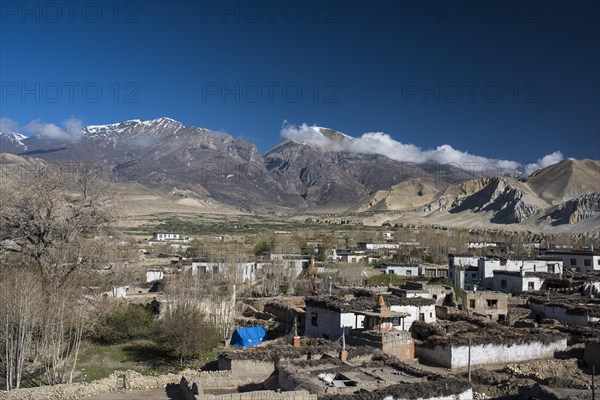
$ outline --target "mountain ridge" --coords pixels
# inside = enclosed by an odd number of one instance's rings
[[[469,221],[500,226],[527,224],[538,218],[538,222],[557,225],[587,223],[597,217],[596,193],[600,191],[600,160],[565,160],[535,172],[526,179],[513,179],[501,176],[486,177],[456,167],[428,162],[420,164],[396,161],[383,155],[342,151],[334,144],[355,139],[331,128],[317,127],[310,128],[326,140],[327,145],[323,146],[290,140],[284,140],[262,155],[254,143],[221,132],[185,125],[170,118],[163,117],[150,120],[135,119],[104,125],[83,126],[81,133],[66,140],[55,140],[40,136],[10,136],[12,145],[6,152],[28,157],[38,157],[48,162],[84,161],[97,163],[117,173],[128,174],[137,182],[151,189],[167,193],[184,192],[249,211],[298,213],[324,209],[339,213],[400,213],[403,217],[423,221],[457,223]],[[9,134],[2,133],[0,138],[8,143]]]

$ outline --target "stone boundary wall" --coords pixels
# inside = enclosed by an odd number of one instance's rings
[[[530,308],[535,314],[544,316],[546,318],[555,319],[563,323],[570,325],[588,326],[589,322],[589,318],[587,314],[576,314],[568,313],[568,308],[553,304],[541,304],[530,302]]]
[[[207,371],[199,372],[191,370],[186,370],[179,373],[156,376],[146,376],[134,371],[128,370],[126,371],[115,371],[105,378],[88,383],[63,384],[52,386],[44,386],[12,390],[8,392],[0,391],[0,400],[76,400],[104,393],[115,392],[126,390],[142,390],[163,387],[169,384],[179,384],[182,376],[194,376],[201,380],[205,387],[214,388],[223,386],[228,387],[235,387],[246,384],[253,383],[250,379],[233,378],[229,371]],[[117,389],[117,379],[125,374],[126,389]]]
[[[304,390],[284,392],[279,392],[266,390],[238,393],[234,393],[217,395],[204,393],[205,383],[203,377],[193,376],[182,376],[180,383],[180,387],[186,400],[317,400],[317,396],[310,393]],[[238,386],[233,386],[232,389]]]
[[[471,349],[471,361],[472,365],[479,365],[525,361],[548,358],[553,358],[556,351],[563,351],[567,349],[567,339],[561,339],[550,343],[534,342],[522,344],[505,345],[499,344],[495,344],[473,345]],[[444,345],[437,345],[433,348],[429,348],[422,346],[417,346],[416,351],[417,357],[447,368],[459,368],[468,366],[468,346]]]

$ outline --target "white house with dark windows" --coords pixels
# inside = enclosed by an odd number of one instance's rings
[[[390,274],[404,276],[419,276],[419,265],[392,265],[382,264],[379,269],[386,274]]]
[[[600,271],[600,252],[592,250],[581,250],[579,251],[546,251],[542,253],[548,256],[561,258],[564,268],[573,268],[580,272]]]
[[[176,233],[154,233],[153,236],[153,240],[162,241],[167,241],[171,240],[178,241],[186,240],[190,239],[186,236],[181,235]]]
[[[363,294],[359,296],[346,295],[310,297],[306,299],[305,336],[312,338],[323,338],[331,340],[338,340],[344,331],[348,335],[352,329],[359,329],[364,327],[364,315],[360,312],[371,311],[377,304],[377,297],[372,294]],[[436,322],[435,299],[417,297],[403,298],[393,295],[383,295],[390,311],[406,313],[405,317],[390,321],[395,329],[408,331],[414,321],[420,320],[429,323]]]
[[[495,271],[492,282],[493,282],[492,287],[493,290],[509,294],[517,294],[529,291],[534,291],[545,290],[545,280],[555,275],[542,272],[527,272]]]

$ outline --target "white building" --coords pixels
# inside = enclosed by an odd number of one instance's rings
[[[126,297],[129,289],[129,286],[114,286],[112,290],[112,297],[118,298],[122,298]]]
[[[193,262],[191,268],[192,275],[195,275],[199,273],[204,274],[215,274],[230,277],[234,277],[237,283],[248,282],[252,282],[256,280],[257,276],[257,271],[261,269],[266,265],[271,265],[271,264],[251,262],[239,263],[207,262]]]
[[[413,298],[407,298],[404,305],[393,305],[388,307],[392,311],[408,313],[410,315],[404,318],[404,329],[409,331],[413,323],[418,320],[428,323],[435,323],[436,321],[435,301],[428,299],[415,297]]]
[[[493,282],[492,287],[493,290],[509,294],[517,294],[529,291],[545,290],[545,285],[544,285],[546,278],[543,273],[523,272],[495,271],[492,281]]]
[[[359,297],[348,300],[336,299],[329,297],[316,297],[306,299],[305,336],[312,338],[325,338],[331,340],[337,340],[342,336],[342,332],[349,333],[351,329],[363,328],[364,318],[359,312],[370,311],[376,306],[377,297],[369,297],[367,302],[364,297]],[[395,296],[386,296],[385,301],[391,311],[402,312],[410,314],[403,319],[401,328],[408,331],[414,321],[418,320],[430,323],[436,322],[435,300],[417,297],[409,298],[402,298]]]
[[[175,233],[154,233],[153,238],[155,240],[161,241],[172,240],[185,240],[189,239],[188,237]]]
[[[146,282],[152,282],[154,281],[163,279],[163,276],[164,272],[163,268],[147,268],[146,273]]]
[[[362,250],[392,250],[399,249],[401,245],[398,243],[375,243],[357,242],[357,247]]]
[[[386,274],[391,274],[403,276],[419,276],[419,265],[388,265],[382,264],[379,269]]]
[[[590,250],[584,251],[545,251],[544,254],[549,256],[562,258],[562,263],[565,268],[574,268],[579,272],[600,271],[600,253]]]
[[[479,258],[478,256],[460,255],[449,254],[448,259],[448,276],[451,281],[455,284],[461,288],[465,288],[465,283],[466,277],[465,270],[470,267],[477,267]]]
[[[364,322],[364,316],[356,314],[349,309],[335,305],[331,303],[318,301],[318,300],[306,300],[305,336],[311,338],[323,338],[336,341],[341,337],[343,333],[348,334],[350,330],[362,327]]]

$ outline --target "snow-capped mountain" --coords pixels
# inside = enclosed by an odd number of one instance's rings
[[[28,137],[19,133],[11,132],[4,132],[0,131],[0,153],[12,153],[17,154],[23,152],[27,150],[27,145],[23,141]]]
[[[353,214],[389,213],[391,222],[400,216],[434,224],[456,224],[509,225],[526,224],[534,220],[553,221],[552,224],[592,224],[599,218],[597,201],[600,190],[600,162],[591,160],[574,161],[566,160],[537,172],[528,179],[518,180],[499,177],[472,176],[450,165],[399,162],[380,154],[365,154],[340,150],[339,146],[355,139],[336,130],[322,127],[311,127],[306,133],[309,141],[285,140],[263,155],[253,143],[222,133],[183,124],[165,117],[151,120],[135,119],[112,124],[87,126],[68,140],[51,139],[41,136],[26,137],[12,133],[0,133],[1,152],[37,157],[47,161],[96,163],[113,172],[118,179],[127,179],[164,193],[192,193],[244,209],[260,211],[298,211],[304,209],[322,209]]]
[[[166,117],[162,117],[154,120],[143,120],[137,119],[104,125],[90,125],[83,128],[83,134],[92,137],[114,137],[136,135],[142,135],[146,134],[151,135],[174,134],[185,126],[182,123]]]

